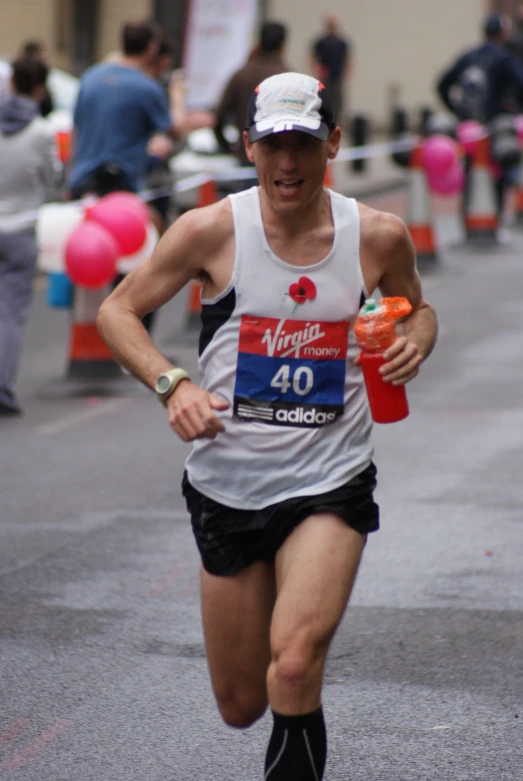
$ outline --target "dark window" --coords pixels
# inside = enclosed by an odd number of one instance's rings
[[[73,73],[79,76],[96,61],[96,49],[99,14],[99,0],[72,0],[71,6],[72,26],[72,60],[71,64]]]
[[[175,68],[181,67],[183,60],[183,45],[185,29],[189,6],[189,0],[155,0],[154,5],[154,18],[161,26],[173,39],[175,46],[175,53],[174,64]]]

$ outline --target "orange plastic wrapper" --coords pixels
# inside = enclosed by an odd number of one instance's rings
[[[412,306],[405,297],[387,297],[380,300],[381,306],[367,313],[359,315],[354,324],[354,332],[357,344],[363,349],[374,352],[381,352],[387,349],[394,341],[396,337],[395,322],[399,319],[405,317],[412,311]]]
[[[404,297],[399,296],[397,297],[385,297],[380,299],[380,303],[387,308],[390,313],[396,320],[407,316],[412,312],[412,306],[408,300]]]

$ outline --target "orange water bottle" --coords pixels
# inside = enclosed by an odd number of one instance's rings
[[[393,423],[405,418],[410,414],[404,386],[397,386],[384,382],[379,370],[384,362],[383,354],[396,338],[395,324],[398,319],[407,316],[413,309],[406,298],[400,297],[381,298],[379,305],[374,299],[367,299],[355,321],[354,330],[356,341],[361,350],[360,359],[372,417],[376,423]]]

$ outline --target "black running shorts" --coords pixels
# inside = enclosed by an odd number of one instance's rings
[[[258,510],[243,510],[225,506],[203,495],[190,484],[186,472],[183,477],[182,489],[191,518],[192,526],[204,568],[211,574],[222,576],[233,576],[260,559],[272,565],[277,551],[291,531],[302,521],[312,515],[324,512],[334,513],[363,536],[379,529],[379,509],[373,498],[373,491],[376,486],[376,468],[372,462],[366,469],[344,485],[326,493],[310,496],[294,497]]]

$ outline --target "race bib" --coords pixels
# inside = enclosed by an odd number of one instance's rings
[[[234,415],[241,420],[255,421],[272,425],[315,428],[334,422],[344,412],[344,392],[349,322],[327,322],[283,320],[242,315],[241,321],[234,401]]]

